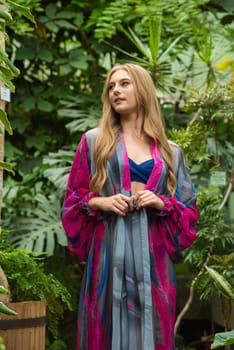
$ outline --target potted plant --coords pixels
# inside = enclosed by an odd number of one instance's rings
[[[7,289],[2,285],[0,285],[0,313],[7,315],[11,315],[14,316],[18,314],[13,310],[7,307],[5,303],[5,300],[9,300],[8,299],[9,290]],[[7,279],[6,281],[5,275],[1,267],[0,268],[0,282],[1,280],[4,284],[5,286],[7,283]],[[0,350],[6,350],[6,349],[3,338],[0,335]]]
[[[46,273],[44,266],[43,256],[39,257],[30,251],[13,248],[7,240],[6,234],[2,234],[0,238],[0,264],[7,279],[7,284],[3,287],[10,291],[7,295],[9,300],[5,299],[3,306],[9,311],[7,315],[0,313],[0,335],[4,340],[7,350],[14,350],[18,349],[31,350],[45,350],[45,337],[46,325],[49,332],[55,340],[58,335],[58,322],[67,308],[71,310],[70,295],[66,288],[51,274]],[[18,314],[10,313],[10,310],[13,310]]]

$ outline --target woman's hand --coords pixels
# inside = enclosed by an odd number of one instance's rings
[[[136,195],[135,194],[134,199],[137,205],[137,209],[141,209],[142,207],[146,207],[146,206],[154,208],[161,211],[162,210],[164,209],[164,203],[156,194],[151,191],[147,190],[141,190],[143,191],[138,191]]]
[[[88,205],[92,210],[112,211],[118,215],[124,216],[127,212],[133,210],[133,203],[132,198],[122,194],[116,194],[116,195],[105,197],[95,197],[89,200]]]

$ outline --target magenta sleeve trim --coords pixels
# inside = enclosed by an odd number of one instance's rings
[[[159,198],[163,201],[164,205],[164,209],[158,212],[158,215],[160,216],[164,216],[168,215],[174,208],[176,204],[177,205],[180,204],[181,208],[185,208],[184,207],[183,203],[180,202],[176,199],[172,197],[166,197],[163,195],[159,195],[158,198]]]
[[[100,210],[94,210],[90,208],[88,204],[89,200],[96,197],[100,197],[100,195],[96,193],[92,192],[90,192],[83,198],[82,205],[83,203],[83,208],[88,215],[91,216],[99,216],[101,212]]]

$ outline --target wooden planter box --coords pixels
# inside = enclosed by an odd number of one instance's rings
[[[3,339],[7,350],[45,350],[45,336],[46,314],[46,306],[44,301],[29,301],[25,302],[7,303],[5,304],[18,313],[16,316],[9,316],[4,314],[0,314],[0,335]]]

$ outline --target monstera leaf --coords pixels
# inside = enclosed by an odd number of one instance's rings
[[[62,196],[63,196],[65,190],[69,172],[74,156],[75,151],[75,147],[74,146],[74,150],[70,150],[68,151],[64,150],[60,150],[56,153],[50,153],[43,159],[43,163],[49,165],[49,168],[45,170],[44,175],[46,177],[54,184],[57,189],[58,193]]]
[[[36,200],[37,206],[34,208],[28,209],[26,217],[17,219],[14,225],[14,233],[9,236],[10,241],[16,248],[27,249],[40,253],[43,252],[49,256],[53,254],[57,244],[61,246],[66,246],[67,242],[67,239],[61,223],[61,204],[59,199],[55,195],[51,195],[48,199],[41,194],[38,194]]]

